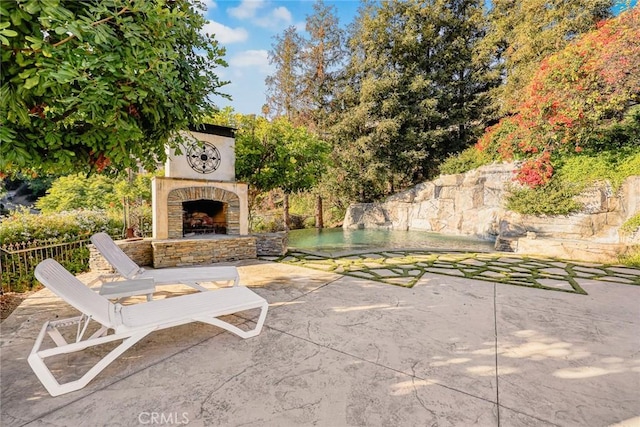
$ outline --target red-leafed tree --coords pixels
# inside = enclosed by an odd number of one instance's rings
[[[525,90],[521,101],[512,115],[504,118],[496,125],[487,130],[476,146],[481,150],[487,150],[506,160],[523,159],[523,164],[516,178],[520,183],[535,187],[546,184],[551,178],[553,171],[551,153],[579,152],[596,144],[594,137],[599,131],[619,122],[630,107],[640,102],[640,50],[637,45],[640,38],[640,7],[636,7],[615,18],[601,22],[596,30],[585,35],[559,52],[544,59]]]

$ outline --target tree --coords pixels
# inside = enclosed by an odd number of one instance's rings
[[[77,174],[60,177],[56,179],[52,184],[46,195],[38,199],[35,206],[44,213],[52,213],[80,209],[108,209],[119,204],[120,200],[115,193],[115,188],[116,182],[114,178],[103,175],[94,175],[89,179],[85,176]]]
[[[60,177],[54,180],[44,196],[39,198],[36,203],[36,207],[44,214],[52,214],[65,211],[80,210],[103,210],[107,212],[109,217],[121,219],[124,226],[123,233],[128,227],[140,235],[150,235],[152,218],[151,207],[151,180],[153,175],[148,173],[128,177],[124,176],[108,176],[104,174],[94,174],[87,176],[80,174],[76,174]]]
[[[275,43],[269,53],[269,62],[275,66],[275,74],[267,77],[265,81],[267,86],[267,109],[273,117],[283,116],[290,120],[294,120],[300,108],[301,89],[301,62],[302,40],[294,26],[289,26],[283,34],[275,37]]]
[[[345,31],[340,27],[334,6],[326,6],[322,0],[317,0],[313,6],[313,13],[306,18],[306,30],[309,34],[302,57],[303,110],[300,114],[300,121],[322,138],[326,139],[328,135],[328,120],[331,102],[335,98],[338,70],[345,58],[346,53],[344,47]],[[316,188],[316,205],[315,222],[317,228],[324,228],[323,209],[323,199],[320,191]]]
[[[280,189],[285,193],[284,208],[284,218],[285,228],[289,227],[288,195],[294,192],[307,190],[315,186],[326,167],[329,145],[302,126],[295,126],[285,117],[280,117],[272,121],[253,115],[234,114],[231,109],[225,109],[212,117],[211,121],[216,124],[236,127],[236,178],[249,184],[250,203],[252,204],[258,194],[268,192],[274,189]]]
[[[492,56],[496,74],[502,77],[504,83],[493,91],[494,105],[499,115],[504,115],[518,103],[522,96],[522,89],[527,85],[541,60],[553,53],[558,51],[580,35],[595,28],[597,22],[610,16],[610,10],[613,0],[494,0],[489,15],[489,29],[482,45],[484,52]]]
[[[295,126],[283,118],[275,120],[271,125],[270,138],[274,139],[274,144],[276,148],[276,163],[278,182],[276,186],[284,191],[283,211],[285,230],[290,229],[288,196],[292,193],[312,189],[317,183],[326,167],[326,156],[330,147],[322,140],[302,126]]]
[[[534,188],[548,183],[553,175],[552,154],[564,155],[588,150],[598,152],[607,149],[620,150],[615,140],[637,146],[637,137],[624,136],[624,131],[616,130],[621,123],[624,128],[637,129],[638,117],[637,113],[625,121],[625,116],[640,103],[640,51],[637,44],[640,37],[640,5],[614,18],[600,23],[597,29],[582,36],[558,52],[542,60],[529,83],[522,91],[524,95],[510,116],[503,118],[497,125],[490,127],[479,141],[477,148],[497,154],[503,159],[525,159],[517,178],[522,183]],[[604,135],[613,133],[617,134],[610,142]]]
[[[309,37],[304,44],[304,50],[301,57],[302,69],[302,109],[303,123],[322,136],[326,135],[327,129],[326,122],[330,104],[335,95],[338,70],[346,56],[344,45],[345,32],[340,27],[334,6],[326,6],[322,0],[318,0],[313,5],[313,14],[306,16],[306,27]]]
[[[2,57],[2,86],[0,90],[3,106],[0,122],[0,170],[6,173],[29,170],[58,172],[102,170],[110,166],[117,171],[140,163],[152,170],[165,156],[165,144],[175,145],[171,138],[175,132],[201,120],[212,108],[209,97],[225,84],[214,72],[216,67],[227,66],[222,58],[224,51],[214,39],[200,33],[206,19],[197,11],[202,7],[198,0],[106,0],[102,1],[54,0],[0,2]]]
[[[481,128],[487,92],[493,82],[488,76],[488,62],[476,54],[475,48],[484,35],[483,0],[432,1],[418,0],[405,1],[389,0],[380,3],[370,2],[363,7],[353,27],[349,42],[351,54],[339,96],[334,105],[337,115],[333,129],[337,178],[342,179],[340,186],[361,201],[369,201],[430,177],[435,173],[438,164],[450,153],[457,152],[473,143]]]

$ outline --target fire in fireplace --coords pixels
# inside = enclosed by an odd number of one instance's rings
[[[202,200],[186,201],[182,203],[183,209],[183,236],[197,234],[227,234],[227,204],[219,201],[200,199]]]

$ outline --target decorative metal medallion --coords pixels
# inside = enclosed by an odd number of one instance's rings
[[[207,142],[194,140],[192,144],[189,145],[186,154],[187,160],[190,166],[194,171],[204,174],[212,173],[219,167],[221,160],[221,156],[219,150],[212,144]]]

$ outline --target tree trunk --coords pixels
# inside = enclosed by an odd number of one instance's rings
[[[283,210],[284,228],[284,232],[288,232],[290,227],[289,206],[289,194],[285,191],[283,198]]]
[[[316,212],[316,228],[320,229],[324,228],[323,219],[323,203],[321,195],[317,195]]]

